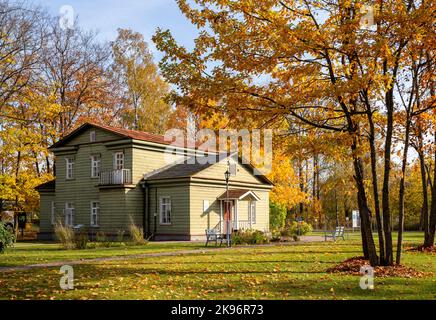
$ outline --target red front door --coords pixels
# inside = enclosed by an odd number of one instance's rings
[[[223,233],[227,234],[228,230],[231,234],[233,230],[232,226],[233,226],[232,220],[234,207],[233,205],[233,201],[229,200],[231,201],[225,201],[224,204],[224,228]],[[227,229],[229,225],[229,230]]]

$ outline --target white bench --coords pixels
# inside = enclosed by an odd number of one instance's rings
[[[332,238],[335,242],[337,238],[341,238],[344,240],[345,240],[344,235],[344,230],[345,230],[344,226],[337,226],[334,231],[329,231],[329,233],[325,232],[325,241],[327,241],[327,238]]]

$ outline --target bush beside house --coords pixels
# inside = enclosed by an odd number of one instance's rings
[[[4,223],[0,222],[0,253],[3,253],[6,249],[14,244],[15,240],[15,236],[14,234]]]

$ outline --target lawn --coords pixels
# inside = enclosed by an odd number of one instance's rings
[[[4,254],[0,255],[0,267],[7,267],[45,263],[59,261],[64,261],[111,257],[151,253],[198,249],[203,248],[202,244],[185,242],[177,243],[172,242],[168,243],[151,242],[143,246],[131,246],[127,245],[123,246],[105,247],[101,247],[83,250],[63,250],[60,245],[56,243],[30,243],[18,243]]]
[[[361,255],[361,248],[358,240],[351,240],[323,243],[301,243],[290,245],[258,246],[226,249],[171,256],[136,258],[126,260],[97,262],[74,266],[75,286],[74,290],[64,291],[59,288],[59,268],[41,268],[25,271],[4,273],[0,272],[0,299],[6,299],[436,299],[436,260],[435,255],[412,252],[404,252],[404,264],[427,273],[425,277],[417,279],[401,278],[375,278],[375,289],[371,291],[359,289],[359,276],[349,276],[325,273],[326,269],[350,257]],[[406,233],[408,243],[418,243],[420,239],[415,233]],[[126,250],[146,252],[159,244],[152,243],[147,247]],[[198,244],[191,244],[189,248],[200,248]],[[164,244],[163,250],[169,249],[170,244]],[[181,249],[187,249],[186,244],[180,244]],[[105,250],[95,249],[94,254]],[[80,254],[75,251],[67,251],[73,254]]]

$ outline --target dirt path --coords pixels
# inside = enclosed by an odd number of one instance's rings
[[[221,247],[214,247],[201,249],[185,250],[166,252],[149,253],[107,257],[95,258],[88,259],[56,261],[52,262],[10,267],[0,267],[0,272],[9,272],[24,271],[39,268],[46,268],[59,267],[65,265],[74,265],[89,264],[107,261],[121,261],[151,257],[177,256],[178,255],[195,254],[218,251],[231,250],[242,248],[265,247],[292,245],[298,244],[295,242],[284,242],[286,243],[274,244],[270,244],[251,246]],[[320,236],[302,236],[300,242],[308,243],[309,242],[319,242],[324,241],[324,238]]]

